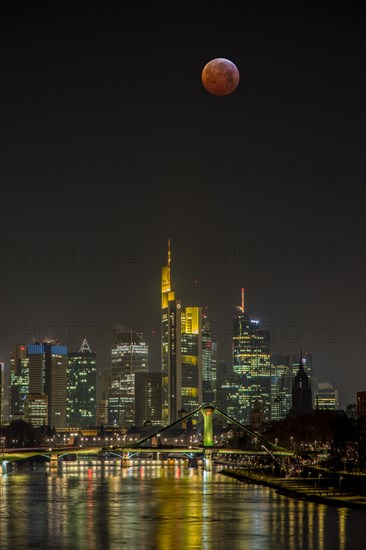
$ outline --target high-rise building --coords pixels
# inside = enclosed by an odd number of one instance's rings
[[[98,372],[97,377],[97,401],[104,400],[104,401],[108,399],[108,396],[111,385],[112,377],[112,370],[111,368],[105,369]]]
[[[167,265],[162,267],[161,278],[161,292],[162,298],[161,309],[161,357],[162,379],[162,421],[164,425],[168,424],[178,419],[178,412],[181,408],[181,302],[176,300],[175,293],[171,287],[171,260],[170,239],[168,242],[168,258]]]
[[[216,355],[217,344],[212,341],[212,335],[209,321],[206,314],[203,314],[202,319],[202,399],[203,403],[214,403],[216,400],[216,361],[217,353]]]
[[[142,427],[146,421],[151,421],[152,424],[161,424],[162,408],[162,376],[160,372],[149,372],[145,373],[137,373],[135,376],[135,384],[136,388],[135,395],[135,426]]]
[[[96,424],[98,426],[106,426],[108,423],[108,399],[111,386],[112,376],[112,369],[110,368],[99,372],[97,376],[97,401]]]
[[[234,318],[233,333],[233,371],[239,376],[239,395],[240,417],[235,419],[243,423],[249,423],[251,420],[251,414],[253,410],[256,399],[263,414],[264,421],[268,421],[271,417],[271,387],[270,364],[270,331],[261,327],[259,320],[253,319],[244,312],[244,289],[242,289],[242,299],[241,312],[238,316]]]
[[[45,349],[43,344],[38,343],[27,345],[28,366],[29,370],[29,393],[41,395],[45,393]]]
[[[216,364],[216,404],[218,408],[233,418],[238,419],[240,418],[240,407],[239,402],[240,382],[239,375],[233,372],[232,365],[221,359],[217,359]]]
[[[328,381],[318,382],[316,389],[314,393],[314,400],[313,404],[315,410],[339,410],[339,397],[338,390],[334,389],[332,385]]]
[[[212,383],[213,399],[213,403],[215,403],[217,399],[217,373],[218,351],[218,343],[214,341],[212,341],[212,353],[211,357],[212,369]]]
[[[117,331],[116,341],[112,348],[112,368],[111,385],[108,400],[108,424],[124,427],[129,427],[133,425],[135,421],[135,374],[148,372],[148,345],[144,342],[142,334],[128,329],[124,331]]]
[[[9,397],[10,405],[10,420],[23,419],[24,417],[24,411],[25,401],[29,391],[29,360],[27,354],[27,348],[25,344],[17,344],[15,348],[10,355],[10,393]]]
[[[289,360],[289,355],[279,354],[271,354],[270,358],[271,366],[271,420],[277,421],[285,418],[291,408],[292,398],[292,381],[291,370]]]
[[[27,346],[27,352],[29,360],[29,395],[35,394],[40,395],[46,394],[48,399],[48,425],[52,427],[59,428],[66,427],[67,415],[67,347],[60,345],[54,341],[31,344]]]
[[[232,372],[225,372],[220,377],[220,381],[217,386],[217,404],[218,408],[231,417],[237,420],[240,419],[241,414],[240,401],[240,376]]]
[[[201,307],[186,307],[181,309],[181,406],[189,412],[195,409],[202,404],[202,311]]]
[[[0,427],[4,422],[4,416],[5,416],[4,412],[5,392],[4,388],[5,372],[5,364],[1,360],[0,365]]]
[[[84,428],[94,426],[96,421],[96,353],[92,352],[86,339],[84,339],[80,348],[79,352],[68,352],[68,361],[67,404],[67,420],[68,426]]]

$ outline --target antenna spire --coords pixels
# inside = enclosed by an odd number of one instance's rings
[[[245,289],[243,288],[241,288],[241,305],[242,313],[244,313],[244,297]]]
[[[170,267],[171,261],[171,241],[172,240],[168,239],[168,264],[167,262],[168,267]]]

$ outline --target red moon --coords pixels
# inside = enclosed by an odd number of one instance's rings
[[[202,82],[206,90],[210,93],[217,96],[224,96],[233,92],[236,88],[239,82],[239,72],[235,64],[229,60],[224,58],[216,58],[207,63],[204,68],[201,76]]]

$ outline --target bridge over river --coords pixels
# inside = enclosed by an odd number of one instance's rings
[[[137,441],[131,445],[109,448],[103,447],[93,447],[85,448],[75,447],[24,449],[5,450],[0,459],[2,463],[2,470],[5,474],[11,467],[11,463],[21,460],[30,460],[35,457],[43,457],[50,462],[50,466],[57,466],[59,461],[70,455],[75,455],[80,457],[101,457],[106,455],[120,459],[122,464],[137,455],[144,454],[159,457],[172,455],[185,457],[192,459],[200,454],[204,459],[204,467],[211,470],[213,457],[217,458],[221,455],[246,455],[251,456],[270,455],[273,461],[282,466],[283,459],[294,455],[295,451],[280,446],[268,440],[258,433],[241,424],[211,404],[204,404],[185,416],[165,427]],[[248,450],[218,446],[213,445],[213,418],[214,414],[220,415],[227,421],[237,426],[251,437],[257,440],[259,448],[255,450]],[[196,446],[164,446],[161,442],[161,434],[185,420],[200,412],[203,416],[203,444]],[[151,445],[154,440],[157,444]]]

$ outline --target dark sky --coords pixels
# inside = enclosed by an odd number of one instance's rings
[[[232,318],[240,301],[240,287],[246,287],[247,312],[274,327],[272,351],[278,353],[313,352],[315,375],[339,388],[342,406],[355,401],[356,392],[365,388],[365,314],[364,71],[362,18],[356,6],[327,8],[308,4],[275,6],[260,2],[219,4],[153,3],[146,7],[133,2],[77,6],[70,4],[24,5],[14,2],[3,15],[1,69],[1,359],[8,362],[9,350],[19,340],[33,341],[35,335],[56,336],[74,351],[85,334],[95,343],[101,370],[108,367],[114,324],[123,323],[142,330],[151,348],[151,370],[159,369],[160,268],[166,261],[166,238],[172,238],[174,288],[184,304],[206,306],[219,344],[219,357],[230,362]],[[216,56],[233,60],[240,72],[240,84],[231,97],[212,97],[203,88],[200,77],[204,65]]]

